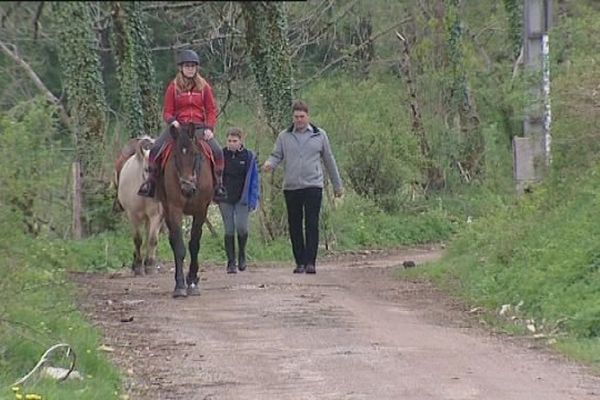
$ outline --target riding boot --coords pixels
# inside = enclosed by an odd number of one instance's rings
[[[245,252],[248,235],[246,232],[245,234],[239,235],[239,233],[237,237],[238,239],[239,250],[238,259],[238,269],[243,272],[246,268],[246,256]]]
[[[158,178],[159,168],[155,163],[149,162],[148,167],[148,172],[149,174],[147,179],[141,186],[138,192],[138,195],[151,198],[154,197],[155,193],[156,186],[156,182]]]
[[[237,268],[235,262],[235,239],[234,235],[227,235],[227,233],[224,237],[224,242],[227,259],[227,273],[237,273]]]
[[[222,177],[223,171],[221,170],[217,170],[215,171],[216,179],[216,186],[214,190],[214,201],[219,202],[223,201],[227,199],[227,192],[223,184],[223,180]]]

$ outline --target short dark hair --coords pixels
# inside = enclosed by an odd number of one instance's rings
[[[243,132],[241,128],[235,127],[231,127],[227,132],[227,137],[231,136],[235,136],[239,138],[241,141],[243,138]]]
[[[303,111],[307,113],[308,114],[309,113],[309,109],[307,104],[305,102],[298,100],[299,101],[295,101],[292,106],[292,111]]]

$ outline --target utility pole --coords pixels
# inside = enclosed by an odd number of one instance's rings
[[[551,5],[551,0],[525,0],[523,11],[524,22],[523,47],[523,61],[528,87],[527,93],[528,97],[523,124],[524,137],[515,137],[513,141],[514,170],[517,192],[522,193],[529,186],[542,180],[546,174],[551,161],[550,147],[551,143],[550,127],[551,123],[549,59],[549,49],[548,32],[552,22]]]

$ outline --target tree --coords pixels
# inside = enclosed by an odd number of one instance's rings
[[[254,74],[261,97],[262,104],[269,124],[275,134],[284,126],[288,124],[293,95],[292,69],[287,36],[287,20],[284,4],[277,2],[262,2],[249,2],[241,4],[246,25],[246,42],[249,49],[251,70]]]
[[[250,66],[256,80],[267,122],[271,129],[274,138],[281,129],[289,124],[291,107],[293,95],[292,69],[287,34],[287,18],[283,3],[263,1],[259,2],[249,2],[241,4],[243,15],[246,25],[245,37],[250,57]],[[262,206],[264,223],[271,238],[282,233],[285,225],[284,210],[281,193],[282,181],[281,175],[273,173],[271,181],[270,206],[266,208]]]
[[[120,85],[121,107],[125,112],[129,136],[134,137],[144,133],[153,136],[157,133],[160,127],[160,120],[156,89],[156,77],[149,50],[148,30],[142,19],[140,2],[112,2],[112,16],[113,24],[112,39],[117,65],[117,72]]]
[[[470,182],[473,177],[479,174],[484,154],[484,144],[479,119],[468,83],[463,50],[463,29],[460,10],[462,0],[450,0],[446,1],[447,39],[449,66],[452,78],[450,89],[449,102],[451,120],[454,121],[456,130],[460,133],[460,153],[457,157],[456,163],[461,175],[466,182]]]
[[[105,148],[106,113],[107,109],[98,53],[98,40],[94,32],[92,15],[89,3],[79,2],[60,2],[54,4],[62,72],[67,96],[67,107],[72,118],[75,131],[75,166],[80,169],[74,178],[82,178],[82,207],[90,206],[104,191],[100,184],[103,170],[103,156]],[[84,232],[79,220],[80,216],[74,215],[74,237],[80,237]],[[74,203],[79,199],[74,198]]]
[[[523,14],[523,1],[519,0],[504,0],[504,6],[508,17],[509,29],[508,33],[512,50],[512,54],[515,60],[519,55],[522,45]]]

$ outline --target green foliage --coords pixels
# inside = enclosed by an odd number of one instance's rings
[[[49,106],[43,97],[39,97],[15,107],[0,119],[0,204],[9,208],[20,220],[20,224],[13,227],[34,235],[52,231],[62,235],[69,230],[68,218],[66,222],[58,216],[65,213],[67,193],[66,182],[69,171],[69,163],[64,161],[70,159],[70,152],[62,149],[57,139],[56,121],[53,107]]]
[[[403,101],[400,82],[389,77],[378,76],[371,79],[357,82],[349,80],[344,76],[338,76],[318,83],[305,92],[305,97],[310,99],[311,117],[314,123],[327,131],[342,174],[353,190],[359,194],[373,200],[388,210],[395,210],[404,199],[402,194],[419,176],[420,159],[417,139],[411,134],[407,108],[399,112],[398,107]]]
[[[54,13],[60,44],[60,57],[67,95],[68,110],[74,122],[75,136],[75,158],[81,167],[83,199],[83,212],[89,211],[89,207],[102,202],[102,198],[106,196],[107,184],[103,179],[104,167],[106,116],[107,108],[98,50],[98,40],[92,28],[93,22],[90,4],[81,2],[53,3]],[[89,232],[93,232],[94,227],[89,222],[84,229]]]
[[[455,280],[470,300],[496,310],[503,304],[517,305],[522,302],[520,309],[524,317],[544,321],[546,327],[559,328],[573,336],[586,338],[600,336],[599,311],[596,294],[600,288],[597,270],[599,250],[595,239],[599,230],[595,221],[600,217],[600,194],[595,185],[596,178],[600,172],[597,168],[583,179],[567,184],[556,182],[551,186],[546,186],[522,199],[512,207],[499,209],[491,215],[476,219],[469,229],[462,233],[453,245],[446,260],[437,266]]]
[[[509,30],[508,35],[509,36],[512,49],[513,58],[516,59],[519,55],[522,44],[523,15],[523,2],[519,0],[504,0],[504,6],[507,14]]]
[[[274,133],[278,133],[282,128],[288,124],[292,99],[292,71],[287,34],[287,20],[284,3],[260,1],[241,4],[246,25],[246,43],[250,50],[250,66],[254,74],[261,100],[268,122],[272,128]]]
[[[113,33],[111,37],[117,62],[117,74],[120,82],[121,106],[125,112],[128,131],[130,137],[135,137],[145,133],[154,136],[158,133],[160,125],[159,115],[160,115],[155,87],[156,79],[152,60],[148,51],[149,42],[148,37],[149,33],[142,19],[140,2],[113,2]]]
[[[68,98],[68,108],[77,128],[76,152],[78,160],[82,162],[83,171],[86,176],[99,172],[104,148],[104,136],[106,125],[106,114],[107,110],[98,52],[98,41],[92,29],[93,22],[89,4],[81,2],[54,3],[56,22],[60,47],[61,66],[63,70],[64,82]]]
[[[337,208],[331,212],[331,230],[337,241],[335,248],[342,250],[366,248],[388,248],[403,245],[410,245],[443,241],[448,239],[460,226],[453,222],[445,210],[441,208],[425,208],[419,212],[411,213],[401,212],[391,213],[382,211],[376,204],[352,194],[348,194]]]
[[[1,232],[6,232],[5,228],[11,229],[12,234],[6,237],[0,250],[1,261],[0,274],[0,385],[3,389],[0,398],[8,398],[11,383],[23,376],[33,368],[44,352],[51,346],[58,343],[68,343],[74,350],[77,357],[76,369],[84,376],[84,381],[74,381],[57,385],[54,381],[40,378],[39,374],[34,376],[24,384],[24,391],[37,393],[49,398],[74,399],[104,399],[115,398],[120,386],[118,374],[99,347],[102,342],[98,333],[88,324],[72,302],[74,290],[68,282],[64,269],[64,258],[50,258],[59,249],[51,249],[45,241],[33,240],[18,233],[3,217],[0,221]]]

